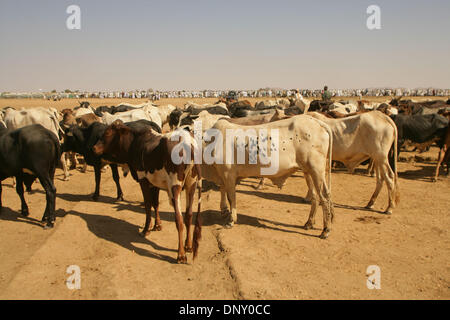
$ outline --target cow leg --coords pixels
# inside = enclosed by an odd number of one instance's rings
[[[221,197],[220,204],[221,215],[224,217],[224,216],[228,216],[230,213],[228,209],[227,200],[226,190],[224,185],[221,185],[220,188]]]
[[[308,170],[307,170],[312,180],[314,185],[315,191],[319,197],[320,203],[322,207],[323,215],[323,230],[320,236],[321,239],[326,239],[331,231],[331,223],[334,218],[334,211],[333,206],[331,200],[331,196],[326,183],[326,179],[325,170],[326,166],[325,163],[326,159],[322,159],[321,157],[312,157],[307,166]]]
[[[123,201],[123,193],[120,184],[120,179],[118,171],[118,168],[116,164],[111,164],[110,166],[112,173],[114,182],[115,182],[117,190],[117,196],[116,200]]]
[[[180,195],[182,189],[180,185],[175,185],[171,187],[172,191],[172,202],[175,212],[175,220],[178,233],[178,239],[179,241],[177,263],[187,263],[187,260],[183,244],[183,219],[182,214],[180,208]]]
[[[76,157],[76,153],[74,152],[70,152],[69,155],[69,159],[71,164],[70,165],[69,170],[77,169],[76,168],[76,167],[78,163]]]
[[[0,180],[0,213],[3,207],[2,204],[2,184]]]
[[[256,185],[255,190],[261,190],[264,186],[265,179],[262,177],[261,177],[259,182],[257,186]]]
[[[385,181],[388,189],[388,197],[389,197],[387,210],[386,208],[385,213],[388,214],[392,214],[393,207],[394,209],[396,205],[395,196],[395,187],[396,189],[395,182],[395,178],[394,173],[391,168],[387,160],[387,158],[382,165],[381,175],[382,177]]]
[[[437,165],[435,171],[435,175],[432,179],[433,182],[436,182],[438,178],[439,174],[439,170],[442,163],[444,159],[447,149],[446,145],[444,143],[443,149],[442,147],[439,151],[437,162]]]
[[[53,228],[55,219],[55,207],[56,193],[56,189],[50,177],[41,177],[40,175],[39,180],[46,193],[46,206],[42,220],[42,222],[47,222],[46,227],[45,225],[44,229],[50,228]]]
[[[99,192],[101,179],[101,165],[97,164],[95,165],[94,165],[95,183],[95,190],[93,195],[92,198],[94,201],[98,201],[99,196]]]
[[[85,173],[87,170],[87,165],[86,160],[83,164],[83,166],[81,170],[82,173]]]
[[[189,186],[185,185],[186,201],[186,210],[184,220],[186,228],[187,235],[186,236],[185,247],[185,251],[188,252],[192,252],[192,240],[191,229],[193,212],[193,202],[197,184],[195,181],[193,184]]]
[[[150,232],[151,218],[152,198],[152,192],[154,192],[153,188],[150,187],[150,184],[147,179],[143,178],[145,179],[140,180],[139,182],[143,196],[146,214],[146,219],[144,227],[142,232],[141,235],[145,237],[145,236],[149,235]],[[159,188],[158,191],[159,193]]]
[[[317,196],[314,190],[314,184],[310,175],[305,172],[304,171],[304,176],[308,186],[308,196],[310,197],[311,207],[309,217],[307,222],[304,226],[304,229],[307,230],[313,229],[313,227],[315,223],[315,216],[317,209]]]
[[[323,230],[320,236],[321,239],[327,239],[331,230],[331,223],[334,219],[334,211],[333,206],[331,200],[331,196],[325,181],[325,174],[321,175],[313,175],[313,179],[316,190],[319,195],[320,203],[322,207],[323,215]]]
[[[237,217],[236,198],[236,190],[235,192],[236,187],[235,184],[227,184],[225,188],[227,193],[227,197],[230,205],[231,213],[230,219],[228,223],[226,225],[227,229],[233,227],[234,223],[237,222]]]
[[[29,212],[27,204],[26,204],[24,196],[23,179],[21,176],[16,176],[16,191],[18,194],[20,198],[21,202],[21,214],[26,217],[29,215]]]
[[[151,195],[151,200],[152,198],[151,204],[155,212],[155,224],[152,230],[155,231],[161,231],[162,229],[162,224],[160,219],[159,208],[159,192],[160,192],[159,188],[153,187],[152,186]]]
[[[370,200],[366,206],[367,209],[373,209],[373,206],[382,188],[383,182],[383,181],[378,163],[375,163],[374,161],[374,166],[376,174],[376,187],[374,192]]]
[[[371,175],[369,176],[374,177],[375,171],[373,158],[372,160],[371,158],[367,169],[367,175]]]
[[[64,151],[61,155],[60,161],[62,166],[62,168],[64,172],[64,181],[68,181],[69,179],[69,172],[67,164],[65,160],[66,156]]]

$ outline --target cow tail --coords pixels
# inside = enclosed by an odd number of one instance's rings
[[[194,258],[194,261],[198,254],[199,243],[201,239],[202,215],[201,217],[201,200],[202,186],[202,182],[200,170],[200,165],[196,164],[195,167],[197,172],[198,178],[197,182],[198,196],[198,205],[196,221],[193,238],[193,260]]]
[[[56,168],[59,164],[61,159],[62,153],[62,149],[61,145],[57,139],[56,141],[54,141],[55,152],[54,157],[55,155],[54,162],[54,168]]]
[[[394,121],[388,116],[386,116],[386,117],[392,126],[394,130],[394,141],[389,152],[388,161],[391,168],[394,174],[394,204],[397,205],[400,203],[400,193],[398,179],[398,163],[397,165],[398,159],[398,129]]]
[[[398,182],[398,173],[397,169],[398,165],[397,166],[398,156],[398,132],[395,123],[393,123],[394,131],[393,153],[391,153],[391,160],[393,168],[392,169],[394,173],[394,189],[395,203],[397,206],[400,202],[400,192]]]
[[[328,166],[327,170],[328,176],[328,188],[330,195],[331,193],[331,178],[332,160],[332,155],[333,139],[333,135],[331,130],[328,126],[327,130],[329,135],[329,141],[328,160]]]

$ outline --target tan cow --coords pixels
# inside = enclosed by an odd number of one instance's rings
[[[338,119],[334,119],[328,118],[319,113],[312,112],[308,114],[328,124],[333,132],[333,154],[332,159],[344,163],[351,173],[362,162],[370,158],[373,160],[373,164],[375,168],[377,181],[376,188],[366,208],[372,209],[384,182],[386,182],[389,195],[389,202],[385,213],[391,214],[393,209],[399,201],[399,194],[397,170],[397,137],[398,137],[396,124],[389,117],[382,113],[377,111],[372,111],[349,117]],[[394,151],[390,157],[391,148]],[[390,166],[391,161],[393,168]]]
[[[312,199],[310,216],[304,228],[312,228],[318,202],[322,206],[324,223],[324,227],[320,237],[324,239],[328,237],[331,227],[334,211],[330,196],[332,135],[330,128],[323,122],[306,115],[299,115],[292,118],[250,127],[233,124],[225,120],[219,120],[204,138],[204,141],[220,141],[211,136],[223,137],[223,145],[213,143],[205,144],[205,149],[202,167],[202,177],[219,185],[221,192],[221,212],[226,212],[228,208],[225,198],[225,193],[231,208],[231,219],[227,226],[232,227],[237,220],[236,195],[236,184],[242,179],[249,177],[266,177],[281,188],[287,178],[302,167],[309,188],[312,190]],[[258,139],[259,160],[255,159],[250,149],[255,150],[254,136]],[[208,162],[206,158],[207,149],[214,149],[215,160]],[[261,152],[267,156],[269,148],[271,161],[262,161]],[[234,155],[234,145],[236,141],[238,154]],[[220,152],[222,156],[222,165],[220,161]],[[239,137],[240,133],[247,137]],[[328,176],[328,183],[326,179],[326,172]]]

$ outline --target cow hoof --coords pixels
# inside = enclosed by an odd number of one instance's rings
[[[368,209],[373,209],[373,204],[370,203],[366,205],[365,208]]]
[[[160,224],[156,225],[155,225],[152,230],[153,231],[161,231],[162,229],[162,225],[158,225]]]
[[[92,196],[92,200],[94,201],[98,201],[99,197],[100,196],[95,194]]]
[[[230,211],[227,209],[221,209],[221,216],[224,217],[228,216],[230,215]]]
[[[139,233],[141,234],[140,235],[145,238],[146,237],[150,234],[150,231],[143,231]]]
[[[116,201],[124,201],[123,195],[119,195],[116,199]]]
[[[27,209],[22,209],[20,213],[21,213],[22,216],[27,217],[29,216],[29,210]]]
[[[386,209],[386,211],[384,213],[387,215],[391,215],[392,213],[392,209]]]
[[[178,256],[177,261],[178,264],[187,264],[187,258],[184,254],[184,256]]]
[[[432,182],[437,182],[437,179],[436,178],[432,178],[431,181]]]
[[[234,225],[234,222],[231,221],[231,222],[226,223],[224,227],[227,229],[231,229]]]
[[[194,252],[193,251],[192,247],[184,246],[186,247],[184,247],[186,252],[190,253]]]
[[[328,230],[324,230],[319,237],[321,239],[327,239],[329,235],[329,231]]]
[[[313,224],[309,222],[308,222],[304,225],[304,229],[306,230],[310,230],[313,229]]]
[[[44,230],[52,229],[54,227],[54,223],[53,222],[49,222],[44,226]]]

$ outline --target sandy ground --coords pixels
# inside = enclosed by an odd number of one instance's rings
[[[108,167],[102,177],[101,194],[98,203],[90,200],[94,189],[94,175],[92,167],[84,174],[77,169],[71,171],[70,181],[62,182],[62,171],[58,168],[55,180],[57,191],[57,213],[56,228],[43,231],[40,222],[45,206],[45,195],[39,183],[33,184],[34,194],[26,195],[31,217],[25,218],[19,215],[20,202],[10,179],[3,181],[3,208],[0,219],[0,299],[450,299],[450,240],[448,228],[450,220],[450,178],[443,176],[435,183],[429,182],[435,166],[435,161],[424,163],[399,163],[401,203],[391,216],[381,214],[387,204],[387,193],[384,187],[373,210],[363,209],[375,188],[375,179],[363,174],[362,168],[352,175],[341,169],[332,173],[332,194],[336,217],[329,240],[321,240],[322,216],[318,213],[315,229],[306,231],[302,227],[306,221],[310,206],[302,202],[307,190],[303,175],[299,172],[289,179],[281,190],[269,183],[264,190],[255,191],[256,179],[245,179],[238,187],[238,223],[231,229],[222,228],[224,221],[219,212],[219,192],[212,186],[206,184],[202,200],[204,224],[198,259],[193,264],[191,254],[186,265],[177,265],[176,260],[178,242],[173,211],[168,203],[166,193],[161,193],[162,231],[151,233],[146,239],[139,235],[145,219],[140,188],[130,177],[120,179],[126,200],[115,202],[116,190]],[[2,105],[25,106],[56,105],[58,109],[76,106],[75,102],[11,101],[0,100]],[[381,269],[381,290],[368,290],[366,268],[375,264]],[[70,265],[79,265],[81,272],[81,290],[69,290],[66,285]],[[437,150],[432,148],[429,156],[436,158]]]

